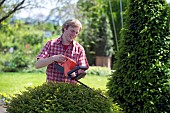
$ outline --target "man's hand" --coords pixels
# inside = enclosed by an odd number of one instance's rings
[[[85,70],[81,69],[79,69],[78,72],[78,74],[86,73]]]
[[[56,55],[52,56],[53,60],[54,61],[60,63],[62,63],[66,61],[66,57],[64,55],[60,54],[58,55]]]
[[[81,69],[79,69],[78,72],[79,75],[82,75],[81,78],[84,78],[86,74],[85,70]],[[78,78],[80,79],[79,76]]]

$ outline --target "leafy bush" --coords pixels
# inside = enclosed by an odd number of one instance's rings
[[[24,34],[23,38],[26,44],[31,44],[33,46],[38,44],[42,42],[42,36],[41,36],[38,34],[32,33],[31,35],[30,33],[25,35]]]
[[[87,74],[92,75],[105,76],[111,75],[111,70],[110,69],[106,67],[94,66],[90,66],[88,70],[87,69]]]
[[[95,92],[96,91],[100,92],[101,94],[101,90],[97,90],[91,91],[93,90],[88,89],[81,85],[75,85],[62,83],[54,84],[46,84],[44,83],[43,85],[35,87],[36,88],[27,88],[27,91],[22,92],[22,94],[18,94],[14,97],[12,99],[10,103],[7,107],[7,111],[10,113],[36,113],[34,112],[41,113],[110,113],[114,110],[111,109],[112,105],[111,101],[102,97]],[[116,108],[116,105],[114,105],[114,108]]]
[[[21,71],[22,71],[23,68],[27,69],[31,67],[34,67],[34,64],[32,63],[32,59],[36,59],[37,54],[39,53],[42,47],[42,35],[44,31],[41,29],[42,30],[36,29],[36,27],[37,25],[34,26],[30,25],[24,25],[24,24],[21,26],[19,25],[23,23],[21,22],[17,23],[17,22],[12,24],[8,23],[3,23],[2,29],[0,29],[0,35],[1,39],[0,44],[0,54],[2,57],[0,60],[0,71],[10,72]],[[10,53],[9,51],[12,47],[14,50],[14,51]],[[29,69],[29,71],[32,70],[34,69]],[[5,57],[7,56],[12,56],[10,57]],[[20,27],[17,27],[18,26]]]
[[[12,53],[14,54],[10,56],[13,56],[9,59],[5,59],[7,60],[9,60],[4,62],[4,66],[2,67],[2,71],[7,72],[15,72],[20,71],[25,68],[28,67],[29,61],[28,57],[22,52],[14,52],[16,53]]]
[[[170,42],[168,20],[168,15],[167,10],[168,6],[164,0],[130,0],[130,5],[127,12],[127,20],[125,24],[120,45],[120,51],[116,55],[117,61],[115,67],[115,71],[112,75],[108,84],[108,92],[110,96],[116,102],[121,106],[126,113],[170,113],[170,90],[169,85],[167,85],[170,78],[169,71],[169,63],[168,61],[170,57]]]

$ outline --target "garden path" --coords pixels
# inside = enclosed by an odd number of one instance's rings
[[[6,113],[6,110],[5,105],[3,101],[0,101],[0,113]]]

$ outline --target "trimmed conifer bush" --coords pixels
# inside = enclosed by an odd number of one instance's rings
[[[108,84],[107,84],[109,96],[112,97],[115,102],[117,102],[126,113],[170,113],[170,94],[168,82],[169,78],[169,62],[170,54],[169,56],[170,50],[170,45],[169,40],[170,42],[168,23],[168,15],[167,10],[168,6],[165,0],[130,0],[128,9],[126,12],[126,20],[124,28],[122,32],[122,37],[120,45],[120,51],[116,54],[117,61],[114,67],[116,71],[112,74]]]
[[[101,90],[97,90],[91,91],[93,90],[88,89],[81,85],[76,85],[60,83],[56,84],[45,84],[45,83],[41,86],[40,86],[33,88],[28,88],[27,91],[23,92],[15,97],[12,98],[11,102],[7,107],[7,111],[10,113],[111,113],[112,102],[108,99],[106,99],[96,93],[96,91],[102,93]]]

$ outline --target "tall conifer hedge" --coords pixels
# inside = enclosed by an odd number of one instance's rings
[[[129,6],[126,12],[126,20],[124,28],[122,32],[122,38],[120,44],[120,51],[116,54],[117,61],[114,67],[116,71],[112,74],[110,79],[107,85],[109,90],[108,91],[109,95],[113,98],[114,101],[119,103],[126,113],[170,113],[170,88],[168,84],[169,80],[170,73],[169,69],[170,49],[170,42],[169,44],[170,39],[169,35],[168,18],[168,6],[165,0],[129,0]]]

